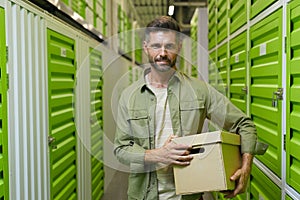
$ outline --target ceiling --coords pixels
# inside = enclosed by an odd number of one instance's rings
[[[189,34],[190,28],[190,22],[196,8],[199,7],[207,7],[207,0],[150,0],[131,0],[131,3],[134,8],[134,14],[136,19],[141,26],[146,26],[146,24],[155,18],[164,15],[168,15],[168,9],[169,5],[174,5],[175,7],[173,18],[177,20],[180,25],[182,30],[185,34]]]

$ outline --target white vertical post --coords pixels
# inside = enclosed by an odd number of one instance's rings
[[[207,9],[209,8],[198,8],[198,29],[197,33],[198,43],[197,47],[198,47],[197,51],[198,53],[198,61],[197,59],[198,67],[198,73],[202,79],[204,79],[207,83],[208,81],[208,64],[209,60],[208,45],[208,13]]]
[[[15,1],[6,1],[6,25],[6,29],[8,52],[8,67],[9,79],[8,102],[9,162],[9,171],[10,175],[9,186],[11,199],[48,199],[47,163],[47,117],[47,89],[46,50],[45,22],[44,18],[36,14],[34,9],[23,2]]]
[[[282,56],[282,87],[284,92],[283,96],[282,105],[281,127],[282,131],[281,140],[281,150],[282,148],[281,155],[282,159],[281,160],[282,164],[281,171],[281,175],[282,183],[281,190],[282,194],[281,199],[284,200],[285,198],[286,193],[285,189],[286,181],[286,151],[284,148],[285,144],[286,128],[286,107],[287,99],[286,88],[287,88],[286,84],[287,80],[286,71],[287,64],[286,55],[286,47],[287,27],[287,4],[286,0],[283,0],[282,5]]]

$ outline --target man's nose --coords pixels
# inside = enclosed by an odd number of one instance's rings
[[[162,46],[160,49],[160,54],[161,56],[165,56],[167,52],[167,48],[166,50],[165,46]]]

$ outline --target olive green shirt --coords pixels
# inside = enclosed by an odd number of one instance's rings
[[[123,91],[119,101],[116,135],[115,136],[115,148],[114,152],[118,160],[124,164],[130,166],[130,170],[128,190],[128,199],[135,199],[140,200],[144,199],[151,200],[158,199],[157,181],[155,170],[155,164],[145,164],[144,161],[145,150],[155,148],[155,121],[156,97],[146,85],[145,75],[150,72],[150,67],[144,71],[144,76]],[[257,139],[255,127],[251,119],[237,108],[223,95],[206,83],[193,77],[189,77],[180,72],[176,72],[169,81],[167,90],[168,94],[168,100],[174,134],[178,136],[183,136],[201,133],[205,119],[209,119],[220,128],[232,133],[240,134],[241,138],[241,153],[249,153],[254,154]],[[183,199],[196,199],[192,196],[183,196]]]

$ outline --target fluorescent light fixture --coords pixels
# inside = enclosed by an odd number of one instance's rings
[[[168,15],[171,16],[174,14],[174,5],[170,5],[168,9]]]

